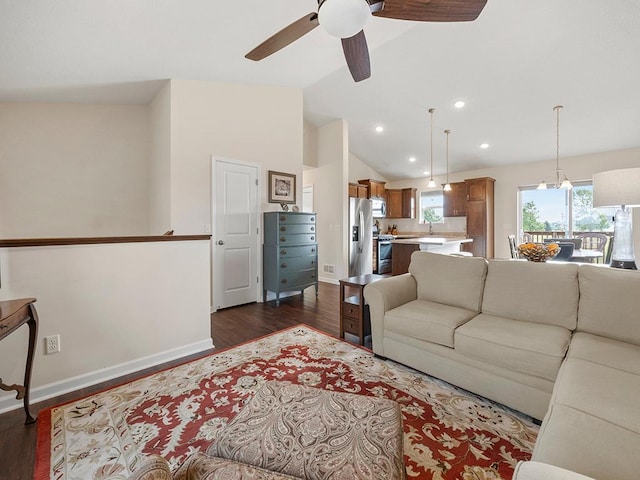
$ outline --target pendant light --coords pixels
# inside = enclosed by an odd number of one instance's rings
[[[572,189],[573,186],[566,175],[561,171],[559,163],[559,116],[560,110],[564,106],[559,105],[554,107],[554,111],[556,112],[556,167],[555,171],[556,177],[556,182],[554,187],[558,189],[560,188],[565,189]],[[543,180],[537,187],[538,190],[547,190],[547,183]]]
[[[429,181],[427,185],[428,188],[432,188],[437,187],[433,178],[433,113],[436,109],[430,108],[428,111],[430,115],[430,173],[430,177]]]
[[[443,188],[444,191],[451,191],[451,186],[449,182],[449,176],[448,178],[449,170],[449,134],[452,132],[449,130],[445,130],[444,132],[446,135],[446,182]]]

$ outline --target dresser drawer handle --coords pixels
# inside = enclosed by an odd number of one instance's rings
[[[288,263],[285,262],[281,263],[281,268],[287,268],[287,264]]]
[[[311,236],[311,240],[315,240],[315,237],[313,236]]]
[[[280,221],[286,221],[286,217],[285,215],[281,215],[280,217]]]
[[[280,242],[284,242],[286,241],[286,237],[282,236],[281,238],[280,236]]]
[[[286,230],[286,226],[281,226],[280,229],[280,231],[285,232]]]
[[[315,220],[314,217],[311,217],[310,220],[312,222],[316,221]]]
[[[316,276],[314,272],[311,276],[311,278],[316,278]]]
[[[315,230],[315,227],[312,226],[310,229],[312,232]]]
[[[311,251],[313,253],[315,253],[316,249],[314,248],[312,248]]]
[[[315,263],[315,261],[313,260],[311,260],[311,265],[314,265]]]
[[[281,283],[286,284],[287,283],[287,279],[283,279],[282,278]]]
[[[287,253],[287,251],[283,249],[284,250],[281,250],[280,254],[282,255],[286,255]]]

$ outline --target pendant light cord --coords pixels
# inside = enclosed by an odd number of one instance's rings
[[[447,186],[449,183],[449,179],[448,175],[449,171],[449,134],[452,132],[449,130],[445,130],[444,132],[446,135],[446,182]]]
[[[430,173],[430,177],[428,187],[434,187],[433,172],[433,114],[435,110],[434,108],[430,108],[428,111],[430,115]]]
[[[556,188],[560,188],[560,177],[559,154],[559,117],[560,110],[564,107],[560,105],[553,107],[556,112]]]

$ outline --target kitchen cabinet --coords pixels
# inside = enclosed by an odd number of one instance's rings
[[[275,292],[276,296],[276,306],[280,305],[280,292],[297,291],[303,292],[305,288],[314,285],[317,297],[318,291],[318,262],[316,226],[316,213],[276,212],[264,212],[263,274],[263,301],[267,302],[267,291]]]
[[[407,273],[413,252],[420,250],[420,247],[418,243],[412,244],[392,243],[392,275],[395,276]]]
[[[349,197],[364,198],[368,198],[368,188],[366,185],[351,183],[349,183]]]
[[[416,196],[417,188],[406,188],[402,190],[402,218],[409,218],[413,219],[416,215]]]
[[[464,250],[471,253],[475,256],[481,256],[487,258],[494,258],[494,185],[495,179],[488,177],[465,179],[467,190],[466,215],[466,220],[467,236],[474,241],[464,245]]]
[[[415,218],[416,212],[416,188],[406,188],[404,189],[387,189],[387,218]]]
[[[467,187],[466,182],[456,182],[451,184],[451,191],[443,191],[443,217],[453,217],[466,216],[467,192]]]
[[[368,194],[367,198],[380,198],[384,199],[386,197],[385,182],[369,179],[361,179],[363,180],[358,180],[359,184],[366,186],[368,190]]]

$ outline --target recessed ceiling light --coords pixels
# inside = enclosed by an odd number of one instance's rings
[[[490,145],[487,143],[482,143],[480,146],[480,148],[485,149],[489,148]]]
[[[416,161],[416,157],[411,156],[410,158],[409,156],[409,162],[414,162]]]
[[[378,133],[382,133],[384,131],[384,127],[380,125],[379,125],[375,127],[375,131]]]
[[[465,103],[463,100],[458,100],[454,102],[454,106],[457,108],[461,108],[464,107]]]

